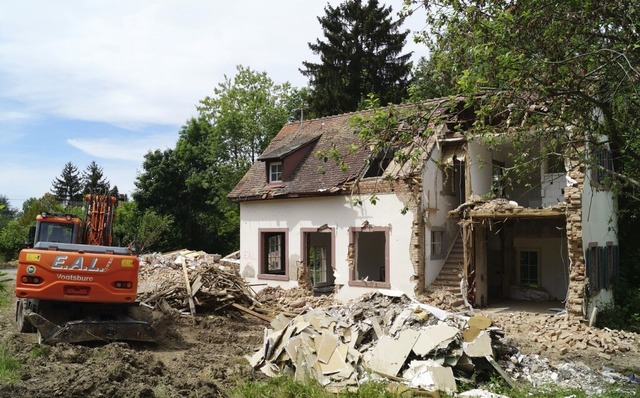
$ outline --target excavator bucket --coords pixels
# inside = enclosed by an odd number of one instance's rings
[[[108,342],[117,341],[131,341],[154,342],[158,340],[158,333],[149,323],[142,321],[135,320],[123,315],[117,319],[109,320],[98,320],[86,319],[66,322],[64,325],[58,325],[48,320],[39,314],[26,309],[24,317],[36,328],[39,333],[39,343],[54,344],[59,342],[78,343],[92,341],[104,341]]]

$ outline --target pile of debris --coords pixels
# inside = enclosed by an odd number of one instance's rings
[[[398,381],[402,381],[414,388],[452,393],[457,390],[454,372],[470,377],[473,373],[493,369],[499,371],[507,380],[512,381],[493,358],[494,348],[500,347],[501,330],[492,326],[492,320],[483,316],[466,317],[450,314],[437,308],[413,301],[400,293],[386,291],[367,295],[355,302],[322,310],[310,310],[292,318],[281,315],[271,322],[272,329],[265,329],[264,345],[248,360],[255,367],[271,377],[286,371],[292,373],[298,381],[310,376],[326,386],[341,388],[358,385],[363,379],[379,376]]]
[[[535,323],[528,322],[526,313],[509,314],[503,322],[501,315],[496,314],[495,318],[503,324],[505,333],[527,330],[531,340],[538,343],[540,347],[551,349],[563,355],[571,349],[585,350],[589,348],[598,351],[601,358],[611,359],[611,356],[630,351],[633,346],[638,344],[638,335],[634,333],[620,330],[602,329],[591,327],[577,319],[569,319],[561,314],[537,319]]]
[[[255,354],[247,358],[253,367],[272,377],[286,372],[302,382],[310,377],[330,389],[340,390],[358,385],[363,381],[374,378],[382,378],[400,383],[408,388],[427,391],[436,395],[435,391],[456,392],[458,381],[477,381],[497,373],[512,387],[525,383],[538,387],[555,385],[570,388],[579,387],[591,393],[600,393],[610,383],[627,379],[614,371],[596,372],[580,363],[561,363],[555,366],[538,355],[523,355],[516,347],[506,343],[504,330],[495,325],[492,319],[482,314],[467,316],[447,312],[411,299],[399,292],[381,290],[344,305],[334,305],[321,309],[309,309],[298,315],[288,316],[281,314],[272,321],[270,329],[265,329],[264,343]],[[540,325],[533,338],[544,336],[556,341],[569,339],[561,328],[580,328],[580,321],[559,320],[555,317]],[[624,332],[618,332],[619,340],[612,339],[609,345],[625,350]],[[572,337],[578,343],[580,334],[590,334],[582,329],[575,329],[581,331]],[[553,327],[559,328],[556,334],[548,332]],[[518,324],[518,319],[511,319],[510,324]]]
[[[579,362],[563,362],[553,366],[549,360],[538,355],[525,355],[517,353],[508,357],[507,361],[499,361],[509,375],[518,382],[524,382],[536,388],[544,388],[550,386],[565,388],[578,388],[591,394],[599,395],[605,392],[608,386],[617,382],[621,384],[628,382],[628,378],[610,369],[604,369],[600,373]],[[634,388],[629,382],[629,389]]]
[[[463,218],[467,218],[470,211],[481,212],[506,213],[517,213],[526,209],[515,201],[502,198],[492,199],[486,200],[477,195],[471,195],[467,201],[456,208],[456,209],[449,211],[449,215]],[[546,208],[555,212],[561,212],[565,211],[567,204],[564,202],[560,202]]]
[[[458,292],[450,290],[446,288],[432,288],[432,289],[421,294],[417,298],[420,302],[424,302],[444,310],[452,312],[472,312],[472,310],[466,301],[461,296],[458,288]]]
[[[250,311],[250,307],[257,303],[255,294],[238,272],[232,261],[222,259],[220,255],[214,255],[199,251],[180,250],[175,252],[160,254],[149,254],[140,256],[140,280],[138,292],[138,299],[143,305],[164,310],[171,308],[193,315],[198,311],[219,311],[233,307],[237,309]]]
[[[291,311],[298,312],[303,308],[311,307],[314,308],[325,308],[336,304],[336,301],[332,295],[324,295],[314,296],[310,290],[298,287],[287,289],[280,287],[271,287],[269,286],[264,288],[257,293],[257,298],[260,303],[267,306],[278,309],[282,312]]]

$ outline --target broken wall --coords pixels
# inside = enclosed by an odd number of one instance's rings
[[[422,177],[423,184],[422,197],[424,221],[423,231],[424,239],[424,244],[422,248],[424,260],[421,264],[424,269],[424,282],[422,286],[427,287],[436,279],[446,261],[448,251],[460,234],[460,228],[456,220],[447,219],[448,212],[456,208],[460,204],[456,195],[444,190],[444,172],[439,161],[442,157],[443,144],[441,143],[439,148],[433,148],[431,159],[427,161],[426,166],[423,170]],[[445,255],[440,257],[434,256],[431,252],[432,228],[444,229],[444,239],[443,246]]]

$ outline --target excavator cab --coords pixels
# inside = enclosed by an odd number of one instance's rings
[[[56,214],[43,213],[37,216],[36,221],[35,237],[33,243],[44,242],[66,243],[67,244],[77,243],[81,234],[82,222],[78,217],[67,214],[62,215]]]

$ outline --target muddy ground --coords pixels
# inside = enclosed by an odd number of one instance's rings
[[[244,358],[245,354],[251,354],[262,344],[263,332],[266,322],[239,312],[223,314],[202,314],[193,319],[184,316],[173,319],[163,340],[155,344],[137,344],[121,343],[82,345],[59,344],[54,346],[38,345],[34,334],[18,334],[15,329],[13,308],[5,307],[0,311],[0,334],[5,347],[22,363],[19,380],[0,385],[0,397],[200,397],[225,397],[236,384],[266,377],[252,370]],[[640,371],[640,354],[637,342],[630,351],[605,356],[593,347],[566,350],[563,354],[546,344],[537,343],[530,335],[530,325],[542,322],[546,315],[525,314],[517,317],[518,325],[510,325],[505,338],[514,343],[524,354],[538,354],[548,357],[554,362],[565,360],[580,361],[597,370],[607,367],[626,372],[631,370]],[[497,323],[509,323],[509,315],[494,316]]]

